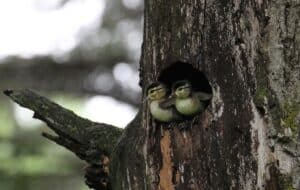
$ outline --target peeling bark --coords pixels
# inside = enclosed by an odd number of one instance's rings
[[[159,188],[157,189],[164,190],[172,190],[174,189],[174,185],[172,181],[173,165],[171,158],[171,152],[172,150],[170,149],[171,145],[171,138],[168,129],[166,132],[165,130],[162,138],[160,142],[161,146],[162,162],[162,167],[160,170],[159,176],[160,178]]]

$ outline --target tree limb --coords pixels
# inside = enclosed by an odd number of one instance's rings
[[[20,105],[34,111],[34,117],[43,121],[58,135],[53,135],[46,133],[42,134],[44,137],[66,148],[74,153],[81,159],[87,161],[89,165],[87,166],[85,175],[86,183],[88,186],[97,190],[109,190],[110,188],[108,168],[110,160],[109,158],[110,154],[122,133],[123,130],[114,126],[102,123],[98,123],[79,117],[73,112],[64,108],[53,102],[29,90],[25,89],[26,90],[5,90],[4,94],[10,97],[14,101]]]
[[[93,122],[87,119],[82,118],[78,116],[73,112],[64,108],[53,102],[29,90],[25,89],[26,90],[8,90],[4,91],[4,94],[10,97],[14,101],[20,105],[34,111],[34,117],[43,121],[59,136],[54,136],[43,132],[43,136],[65,147],[76,154],[79,158],[87,161],[88,162],[92,162],[99,160],[101,152],[109,155],[115,144],[122,133],[122,129],[106,124]]]

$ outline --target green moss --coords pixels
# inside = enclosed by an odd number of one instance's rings
[[[256,105],[261,106],[263,105],[265,97],[267,97],[268,93],[268,91],[266,87],[261,86],[257,88],[259,89],[256,90],[255,98],[254,102],[255,100]]]
[[[296,190],[293,186],[293,182],[292,177],[288,176],[280,176],[280,189],[285,190]]]
[[[282,121],[284,122],[284,126],[287,127],[291,128],[291,129],[293,132],[294,133],[298,131],[299,126],[296,121],[296,118],[299,113],[300,109],[300,105],[295,103],[286,103],[283,107],[283,116]]]
[[[270,94],[268,78],[265,76],[268,76],[269,73],[268,73],[266,65],[261,63],[268,63],[268,57],[266,57],[264,52],[258,52],[258,56],[256,60],[255,59],[256,64],[255,73],[256,74],[257,86],[256,88],[254,100],[256,105],[261,107],[263,106],[265,97],[266,97],[269,99],[271,98]]]

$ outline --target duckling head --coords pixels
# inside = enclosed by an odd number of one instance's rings
[[[177,98],[182,99],[186,98],[190,96],[192,92],[192,87],[189,81],[185,80],[181,81],[176,82],[174,86],[175,92],[174,92]]]
[[[160,83],[155,83],[151,85],[150,85],[147,91],[147,98],[151,101],[156,100],[160,100],[166,97],[167,91],[166,87],[164,87],[166,86]]]

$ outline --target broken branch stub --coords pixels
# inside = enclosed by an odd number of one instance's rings
[[[123,130],[114,126],[102,123],[97,123],[80,117],[70,110],[66,109],[44,97],[37,94],[27,89],[21,90],[5,90],[3,93],[20,105],[33,111],[34,111],[34,117],[46,123],[57,135],[53,135],[46,133],[41,133],[44,137],[66,148],[76,154],[81,159],[89,163],[89,166],[87,167],[85,176],[87,185],[96,189],[102,188],[109,189],[108,176],[107,169],[109,161],[109,157],[122,133]],[[100,170],[99,180],[94,184],[95,179],[90,177],[90,173]],[[102,185],[98,185],[100,181]]]

